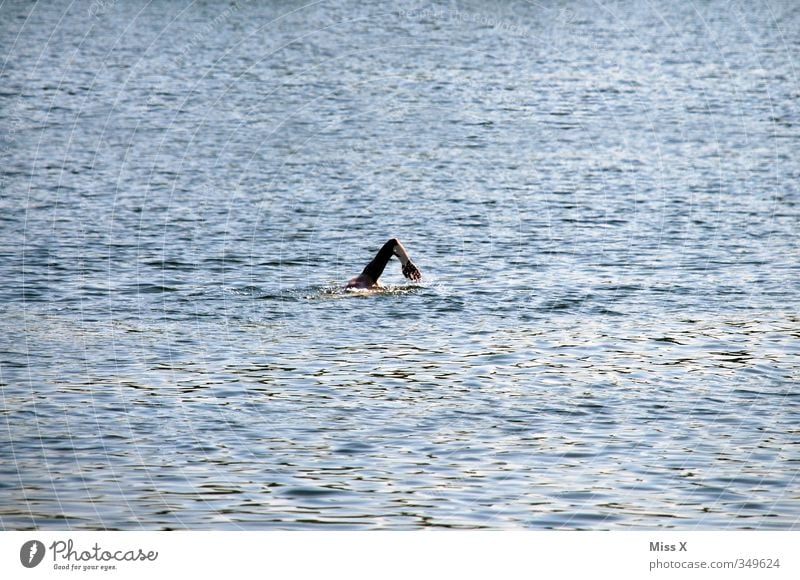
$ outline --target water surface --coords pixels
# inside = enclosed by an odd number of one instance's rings
[[[792,529],[800,526],[800,283],[799,100],[800,10],[791,2],[626,3],[484,2],[98,2],[0,3],[0,150],[2,169],[0,208],[0,528],[4,529],[414,529],[426,527],[561,529]],[[338,291],[392,235],[401,238],[425,276],[421,285],[408,287],[395,260],[384,273],[389,292],[355,296]]]

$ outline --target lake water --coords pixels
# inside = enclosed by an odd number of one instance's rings
[[[0,5],[0,157],[2,164],[0,215],[0,529],[414,529],[426,527],[556,529],[800,529],[800,10],[795,2],[458,2],[161,2],[98,0],[91,2],[5,2]],[[420,285],[407,285],[394,259],[382,279],[389,290],[364,296],[338,290],[393,235],[401,239],[424,275]]]

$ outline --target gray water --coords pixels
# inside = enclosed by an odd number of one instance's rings
[[[426,527],[560,529],[797,529],[800,525],[800,160],[800,7],[794,1],[624,2],[296,2],[161,2],[0,2],[0,154],[3,186],[0,201],[0,529],[413,529]],[[406,283],[395,260],[382,278],[388,290],[366,295],[339,291],[392,235],[402,239],[424,276],[419,286]]]

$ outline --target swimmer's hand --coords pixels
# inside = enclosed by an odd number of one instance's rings
[[[402,272],[405,277],[411,280],[415,281],[419,281],[421,278],[421,274],[417,267],[409,260],[406,264],[402,266]]]

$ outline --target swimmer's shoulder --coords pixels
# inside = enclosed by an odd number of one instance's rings
[[[346,290],[369,290],[376,289],[381,287],[380,283],[375,281],[369,276],[362,273],[349,281],[345,287]]]

